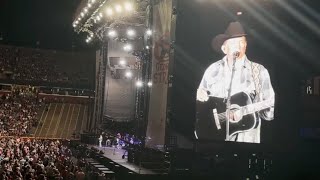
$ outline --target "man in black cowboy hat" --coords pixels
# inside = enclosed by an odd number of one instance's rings
[[[226,140],[231,141],[260,143],[260,135],[261,119],[269,120],[273,120],[274,116],[274,99],[275,95],[271,83],[268,71],[261,65],[248,60],[246,53],[247,43],[246,38],[246,34],[242,26],[239,22],[231,22],[224,34],[220,34],[215,37],[212,42],[212,45],[215,50],[220,52],[222,51],[225,55],[222,60],[220,60],[210,65],[206,70],[197,91],[197,101],[202,102],[207,102],[210,96],[227,99],[229,94],[232,96],[238,93],[243,92],[247,93],[252,99],[255,103],[269,100],[272,106],[252,114],[258,114],[256,118],[257,123],[249,129],[230,134],[230,137],[226,136]],[[234,123],[239,121],[239,111],[230,113],[229,123]],[[232,78],[232,86],[229,85]]]

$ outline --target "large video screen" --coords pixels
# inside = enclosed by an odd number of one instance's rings
[[[274,53],[276,47],[280,45],[273,32],[268,26],[268,18],[265,22],[261,13],[273,9],[274,4],[263,1],[258,4],[251,1],[209,1],[204,0],[200,1],[179,1],[178,7],[174,71],[173,115],[172,126],[176,131],[199,140],[244,142],[249,143],[257,143],[266,142],[271,139],[273,125],[276,120],[275,116],[276,88],[276,76],[274,68],[279,55]],[[278,16],[275,12],[274,19]]]
[[[319,23],[319,18],[316,13],[320,10],[319,1],[277,0],[260,1],[252,0],[243,0],[239,1],[231,0],[179,0],[175,11],[177,15],[174,48],[174,60],[172,88],[169,111],[169,132],[174,132],[178,139],[186,139],[215,143],[245,145],[249,143],[253,146],[258,144],[281,149],[289,148],[291,144],[297,143],[301,128],[318,128],[319,124],[316,108],[308,109],[308,116],[303,113],[306,109],[305,104],[301,103],[301,82],[307,77],[319,74]],[[315,104],[315,97],[308,95],[309,100]],[[303,92],[311,93],[311,89],[303,88]],[[312,89],[312,93],[317,93],[319,89]]]

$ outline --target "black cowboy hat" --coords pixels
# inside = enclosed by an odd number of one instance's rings
[[[224,34],[220,34],[214,37],[211,44],[213,49],[218,52],[222,53],[221,47],[225,41],[229,39],[239,37],[248,35],[245,32],[243,27],[240,22],[231,22],[227,28]]]

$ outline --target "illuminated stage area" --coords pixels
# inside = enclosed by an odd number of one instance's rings
[[[93,146],[89,146],[90,148],[93,147],[97,149],[102,152],[104,153],[101,155],[109,159],[113,162],[128,169],[128,170],[133,172],[137,174],[146,174],[148,175],[157,174],[157,173],[137,165],[133,163],[129,163],[127,158],[128,152],[125,150],[120,148],[114,147],[105,147]],[[124,159],[123,156],[123,155],[125,155]]]

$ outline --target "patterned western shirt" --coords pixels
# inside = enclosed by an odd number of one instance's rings
[[[275,96],[267,69],[260,65],[260,72],[254,74],[257,75],[258,74],[259,83],[261,87],[258,88],[261,89],[257,92],[252,69],[254,64],[245,56],[241,59],[236,61],[235,66],[235,72],[233,81],[231,89],[231,96],[235,94],[240,92],[244,92],[248,94],[256,102],[258,102],[266,100],[270,100],[274,103]],[[226,55],[223,59],[216,62],[210,65],[206,70],[199,86],[199,89],[203,89],[208,92],[209,96],[211,96],[223,98],[227,98],[228,94],[228,90],[230,85],[231,75],[231,67],[227,64]],[[231,137],[230,136],[230,141],[245,142],[260,143],[260,131],[261,123],[259,123],[257,127],[254,128],[249,131],[241,132]],[[274,106],[267,109],[259,111],[258,123],[262,119],[268,120],[273,120],[274,116]],[[255,95],[259,94],[259,96]]]

